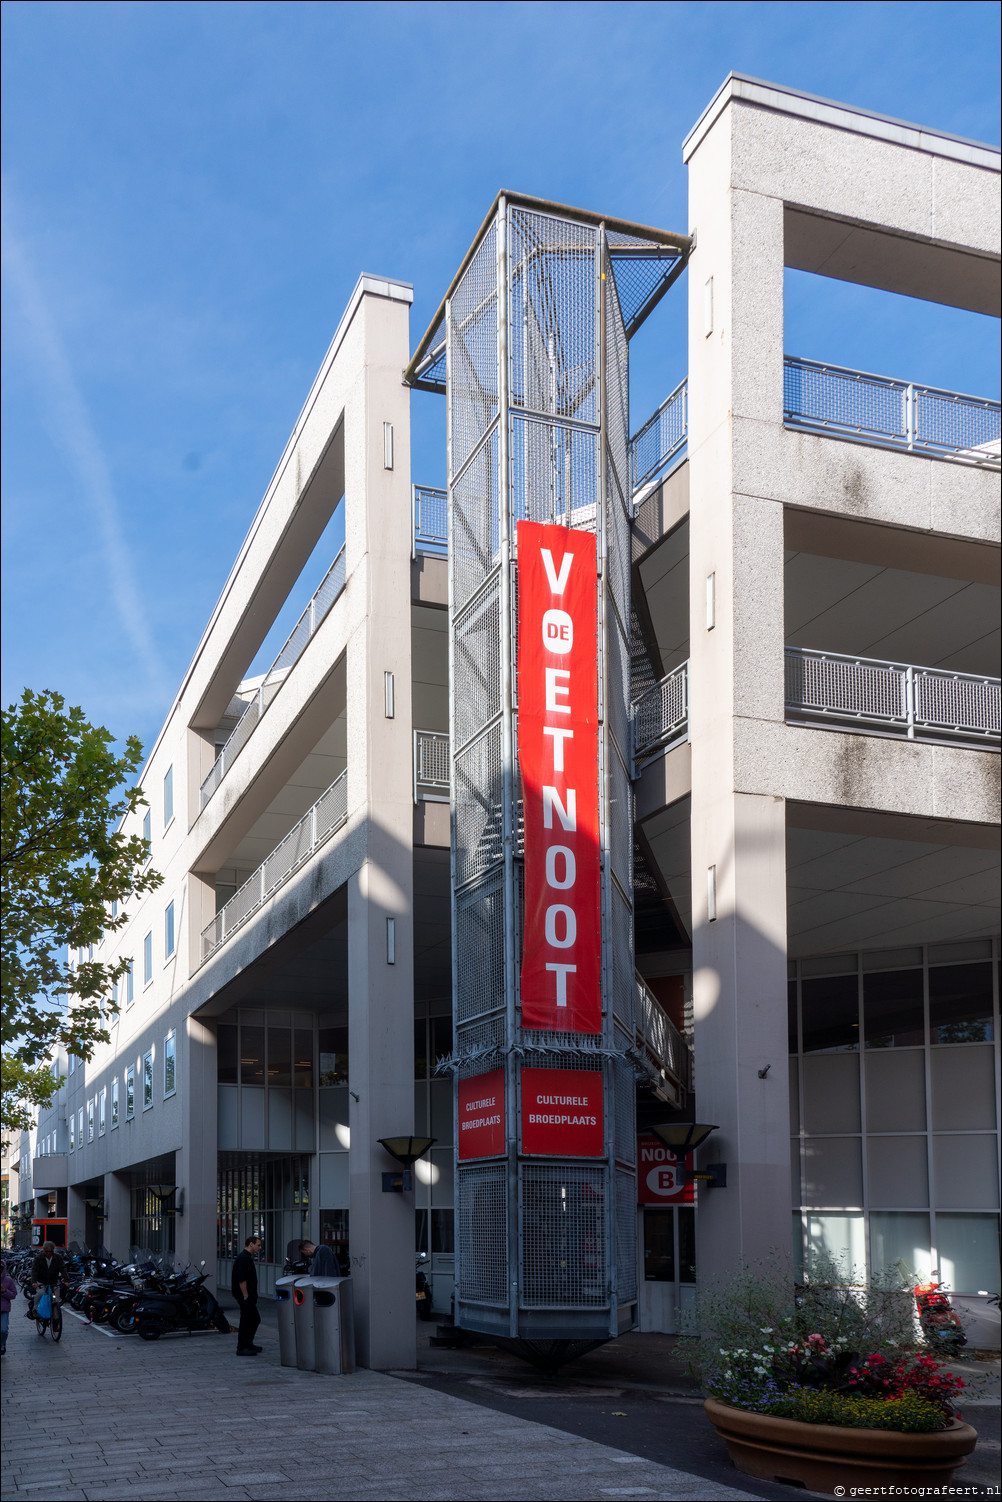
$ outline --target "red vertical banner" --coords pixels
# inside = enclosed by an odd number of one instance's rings
[[[517,527],[518,569],[518,740],[524,816],[524,922],[521,979],[522,1026],[597,1034],[602,1026],[600,855],[598,786],[597,583],[596,545],[593,533],[519,520]]]

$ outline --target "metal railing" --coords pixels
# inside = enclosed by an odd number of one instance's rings
[[[654,1084],[656,1092],[676,1107],[684,1106],[686,1093],[692,1090],[692,1051],[683,1034],[677,1029],[641,977],[636,975],[637,1007],[635,1025],[635,1048],[642,1066]]]
[[[683,738],[687,731],[688,711],[688,661],[680,665],[636,700],[632,707],[634,765],[675,740]]]
[[[449,733],[415,730],[413,734],[414,745],[413,756],[413,773],[414,801],[450,802],[450,768]]]
[[[674,459],[681,455],[687,443],[687,382],[685,378],[647,420],[632,438],[629,446],[631,495],[635,497],[638,491],[662,473]]]
[[[420,552],[445,555],[448,545],[448,523],[447,492],[443,489],[412,485],[412,558]]]
[[[784,359],[784,422],[789,426],[851,438],[870,445],[885,446],[997,469],[1000,465],[1000,403],[786,355]]]
[[[995,745],[1000,743],[1000,679],[812,650],[787,647],[786,652],[786,715],[812,721],[829,721],[841,728],[854,724],[912,738]]]
[[[347,771],[341,773],[279,844],[224,905],[202,932],[201,959],[203,963],[286,882],[289,878],[347,819]]]
[[[343,545],[330,568],[266,674],[260,686],[228,738],[219,751],[212,768],[200,787],[200,809],[204,809],[249,738],[308,642],[344,588],[346,581],[346,555]]]

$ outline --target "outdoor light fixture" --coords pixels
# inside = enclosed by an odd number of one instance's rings
[[[680,1122],[655,1125],[649,1128],[680,1160],[703,1144],[712,1132],[718,1129],[717,1125]],[[705,1171],[693,1172],[682,1167],[680,1162],[679,1179],[686,1184],[699,1180],[706,1183],[708,1187],[726,1187],[726,1164],[719,1163],[707,1165]]]
[[[401,1192],[413,1189],[413,1182],[410,1170],[414,1162],[423,1156],[438,1139],[431,1137],[401,1136],[378,1140],[385,1150],[402,1165],[402,1172],[387,1172],[382,1175],[382,1192]]]

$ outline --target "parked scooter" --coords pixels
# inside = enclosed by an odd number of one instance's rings
[[[231,1328],[217,1301],[204,1286],[208,1275],[201,1273],[183,1277],[174,1291],[160,1293],[146,1292],[135,1305],[135,1327],[141,1339],[154,1340],[171,1331],[185,1331],[189,1333],[215,1328],[221,1333],[229,1333]]]
[[[956,1356],[967,1345],[967,1337],[960,1319],[941,1283],[931,1279],[928,1283],[914,1282],[915,1273],[900,1261],[897,1266],[903,1281],[912,1288],[921,1330],[929,1346],[947,1356]]]
[[[416,1274],[416,1305],[418,1316],[422,1321],[428,1321],[432,1319],[433,1312],[432,1305],[432,1293],[429,1281],[424,1269],[424,1265],[427,1261],[427,1254],[422,1252],[417,1255]]]

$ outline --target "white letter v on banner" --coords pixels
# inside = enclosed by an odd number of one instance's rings
[[[561,595],[566,585],[574,555],[565,553],[562,558],[560,568],[559,575],[555,572],[552,555],[549,549],[541,549],[541,554],[550,588],[553,594]]]

